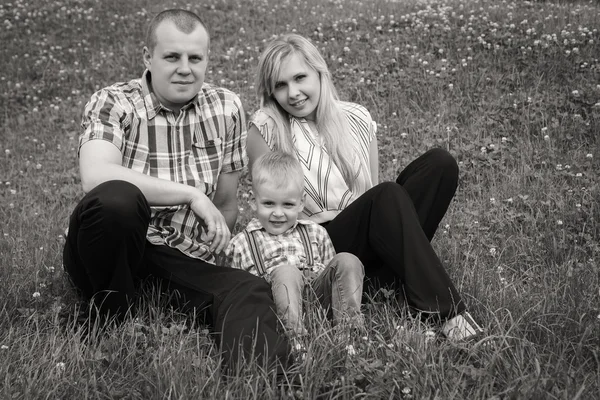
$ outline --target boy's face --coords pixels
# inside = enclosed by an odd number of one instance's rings
[[[270,234],[277,235],[285,232],[293,226],[296,222],[300,213],[304,207],[304,197],[303,188],[299,187],[293,183],[282,186],[277,185],[269,181],[267,181],[253,186],[253,191],[250,202],[251,207],[256,214],[256,216],[263,227]]]

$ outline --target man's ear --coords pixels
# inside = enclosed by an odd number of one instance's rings
[[[143,61],[146,69],[149,69],[151,65],[151,60],[152,56],[147,46],[144,46],[143,49]]]
[[[255,212],[257,211],[256,199],[255,197],[252,189],[250,189],[249,192],[249,204],[252,210]]]

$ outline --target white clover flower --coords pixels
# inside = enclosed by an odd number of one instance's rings
[[[57,362],[55,368],[56,366],[57,371],[60,373],[64,371],[66,366],[64,362]]]
[[[350,357],[356,355],[356,351],[353,345],[350,344],[345,347],[345,349]]]
[[[409,136],[408,135],[406,132],[402,132],[400,136],[401,136],[401,138],[405,139]]]
[[[592,153],[588,153],[587,155],[586,153],[586,158],[591,159],[593,158],[593,154]]]
[[[6,345],[1,345],[0,348],[2,350],[7,350],[9,347]]]
[[[497,252],[496,248],[495,247],[491,247],[493,248],[490,248],[489,252],[492,257],[496,256]]]
[[[33,293],[32,296],[34,298],[39,298],[41,296],[40,292],[37,291]]]
[[[544,135],[543,139],[545,140],[543,141],[549,141],[550,139],[549,135]]]
[[[563,221],[561,220],[557,220],[556,223],[558,226],[562,226],[563,225]]]

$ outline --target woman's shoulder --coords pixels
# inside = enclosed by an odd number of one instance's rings
[[[370,113],[367,108],[359,104],[350,102],[340,102],[342,110],[343,110],[349,119],[355,122],[368,127],[372,124],[372,118]]]
[[[355,118],[362,119],[366,121],[372,121],[371,115],[367,108],[362,105],[355,103],[342,101],[340,103],[343,110],[348,116]]]
[[[275,124],[274,120],[264,109],[259,109],[252,115],[250,119],[250,123],[256,125],[260,129],[264,127],[272,128]]]

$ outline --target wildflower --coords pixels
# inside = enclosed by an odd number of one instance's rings
[[[491,247],[493,248],[490,248],[489,252],[492,257],[496,256],[497,252],[496,248],[495,247]]]
[[[65,363],[63,362],[59,362],[56,364],[56,368],[59,373],[62,373],[65,369]]]
[[[563,221],[561,220],[557,220],[556,223],[558,226],[562,226],[563,225]]]
[[[581,93],[577,90],[573,90],[572,93],[573,96],[578,97],[580,94]]]
[[[40,292],[37,291],[33,293],[32,296],[34,298],[39,298],[41,296]]]
[[[549,141],[550,139],[549,135],[544,135],[543,139],[545,140],[543,141]]]
[[[435,339],[436,335],[435,331],[429,329],[424,332],[425,340],[427,342],[433,341]]]
[[[502,137],[501,140],[502,143],[506,143],[508,139],[506,138],[508,137]]]
[[[5,149],[5,153],[6,155],[10,155],[11,153],[10,149]]]
[[[350,357],[356,355],[356,351],[353,345],[350,344],[345,347],[345,349]]]
[[[496,200],[494,197],[491,197],[490,199],[490,203],[493,204],[495,204]]]
[[[586,158],[591,159],[593,158],[593,154],[592,153],[588,153],[587,155],[586,153]]]
[[[1,345],[0,348],[2,350],[7,350],[9,347],[6,345]]]
[[[404,139],[407,138],[408,134],[406,132],[402,132],[400,136]],[[587,157],[590,158],[591,158],[591,157]],[[591,154],[589,155],[591,156]]]

